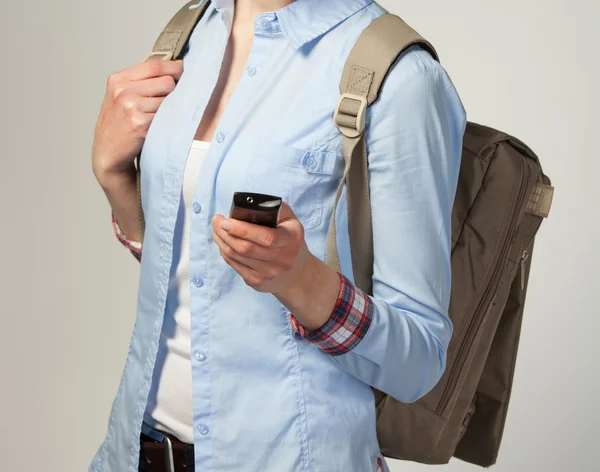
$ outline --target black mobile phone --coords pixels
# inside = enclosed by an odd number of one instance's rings
[[[282,199],[276,196],[257,193],[243,192],[234,192],[229,217],[251,223],[275,228],[278,224]]]

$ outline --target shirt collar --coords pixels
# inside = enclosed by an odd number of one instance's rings
[[[282,26],[283,31],[291,45],[297,49],[309,42],[319,37],[352,15],[373,2],[373,0],[297,0],[276,12]]]
[[[235,0],[212,0],[217,10],[222,10],[233,9]]]
[[[355,13],[373,2],[373,0],[298,0],[285,7],[280,9],[275,12],[280,21],[282,30],[291,45],[297,49],[322,35]],[[218,10],[233,13],[234,0],[212,0]]]

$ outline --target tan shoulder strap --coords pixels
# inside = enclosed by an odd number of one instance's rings
[[[345,163],[344,175],[336,193],[333,212],[328,234],[326,260],[327,264],[336,270],[340,270],[339,256],[337,249],[335,213],[345,182],[348,213],[348,221],[354,280],[357,286],[367,293],[372,294],[372,279],[374,258],[371,211],[368,178],[368,166],[365,136],[366,109],[377,99],[382,84],[392,65],[403,51],[415,43],[427,49],[435,59],[439,60],[436,52],[432,45],[411,28],[398,16],[391,14],[386,14],[378,17],[364,30],[352,50],[347,60],[340,84],[340,95],[334,115],[334,122],[343,135],[343,151]]]
[[[174,16],[163,30],[157,39],[150,54],[144,60],[153,59],[175,60],[179,59],[186,44],[193,30],[210,2],[209,0],[192,0],[182,7]]]
[[[181,58],[184,49],[192,32],[208,6],[211,0],[192,0],[182,7],[174,16],[163,30],[157,39],[150,54],[144,60],[158,59],[167,60],[177,60]],[[137,189],[138,219],[140,234],[140,241],[143,245],[143,239],[145,231],[145,221],[141,201],[141,183],[140,155],[136,157],[137,180]]]

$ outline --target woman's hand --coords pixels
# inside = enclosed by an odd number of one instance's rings
[[[227,264],[234,268],[249,286],[260,292],[272,293],[295,317],[307,331],[313,331],[323,326],[329,319],[337,301],[340,288],[340,275],[308,251],[304,236],[304,228],[289,206],[283,201],[280,213],[280,220],[277,228],[270,228],[234,219],[226,219],[221,215],[214,215],[212,222],[214,231],[213,239],[219,247],[221,255]]]
[[[221,255],[227,264],[234,268],[249,286],[260,292],[266,292],[276,294],[285,293],[295,286],[310,255],[304,239],[304,228],[287,203],[282,202],[278,228],[271,228],[234,219],[227,219],[222,215],[215,215],[212,220],[213,228],[213,239],[219,247]]]
[[[164,98],[173,90],[183,71],[183,61],[149,60],[111,75],[108,80],[106,92],[97,123],[95,133],[92,154],[92,165],[95,176],[101,181],[113,175],[132,171],[135,158],[141,150],[151,122]]]

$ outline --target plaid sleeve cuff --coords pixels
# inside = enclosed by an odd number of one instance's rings
[[[372,320],[374,308],[373,301],[362,291],[351,283],[346,277],[339,273],[340,279],[340,289],[337,301],[331,316],[327,322],[320,328],[314,331],[308,332],[292,314],[290,316],[292,328],[297,333],[308,341],[317,345],[323,352],[334,356],[344,354],[356,347],[366,334]]]
[[[127,239],[124,234],[117,221],[113,212],[111,212],[112,223],[115,235],[120,242],[126,247],[127,247],[137,260],[141,262],[142,245],[140,242],[132,241]]]

